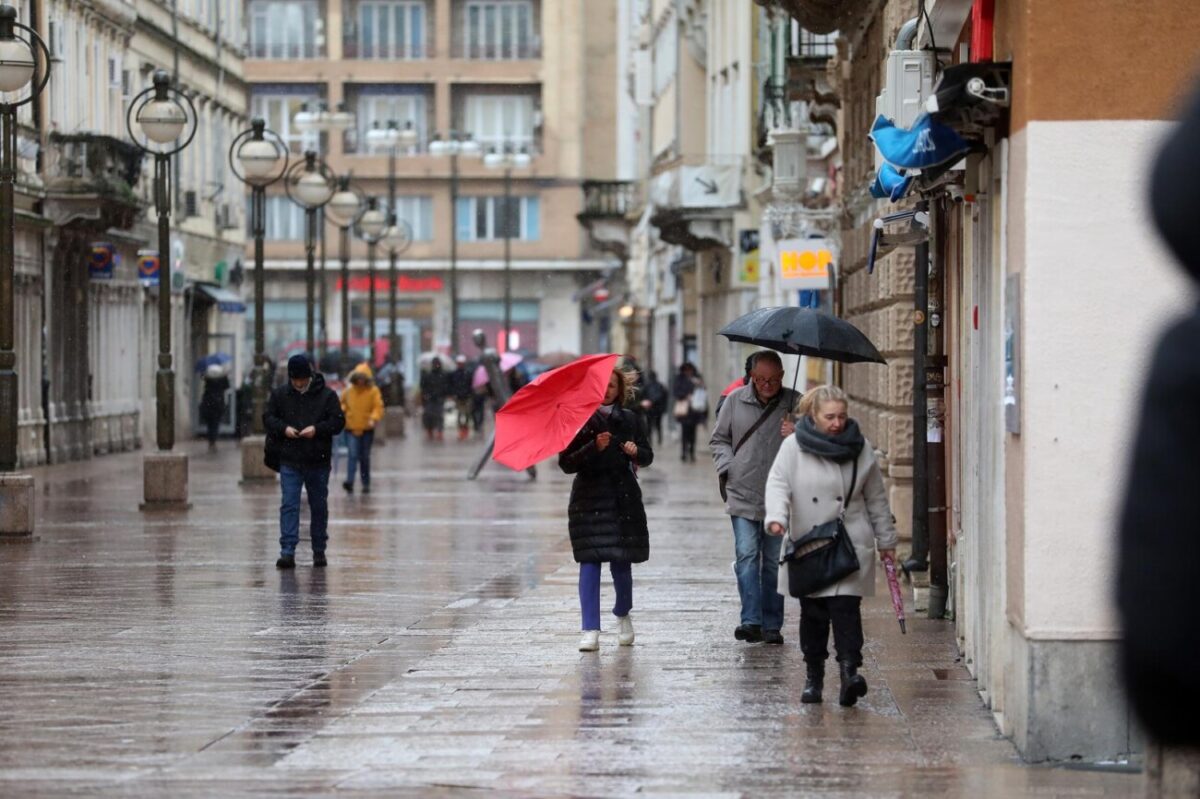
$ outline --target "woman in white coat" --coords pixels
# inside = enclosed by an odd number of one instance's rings
[[[871,445],[863,436],[856,421],[848,417],[848,397],[839,387],[821,386],[808,391],[800,401],[795,434],[783,442],[767,480],[765,524],[769,533],[797,540],[814,527],[837,518],[844,511],[843,520],[859,562],[859,570],[820,591],[801,598],[800,643],[808,674],[801,702],[821,703],[829,630],[832,625],[841,681],[839,703],[851,707],[868,689],[864,678],[856,672],[862,665],[863,636],[860,605],[862,596],[874,596],[874,565],[876,549],[880,558],[894,554],[897,537],[882,476]],[[788,595],[787,568],[780,568],[778,593]]]

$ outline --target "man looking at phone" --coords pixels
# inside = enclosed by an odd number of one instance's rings
[[[298,354],[288,360],[288,382],[272,391],[262,420],[278,456],[282,497],[280,516],[280,556],[276,563],[277,568],[288,569],[295,567],[294,553],[299,539],[300,496],[302,487],[307,491],[311,517],[310,530],[314,567],[326,567],[328,507],[327,502],[333,437],[343,430],[345,421],[338,395],[326,385],[323,375],[314,371],[306,355]]]

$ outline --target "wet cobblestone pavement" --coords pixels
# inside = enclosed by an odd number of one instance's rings
[[[956,654],[951,623],[914,619],[900,637],[885,591],[865,604],[867,696],[855,709],[798,703],[804,675],[794,633],[799,611],[789,599],[784,648],[740,644],[731,637],[739,616],[730,536],[709,464],[679,464],[669,443],[654,466],[642,472],[651,525],[652,561],[634,567],[636,646],[618,648],[609,614],[599,653],[578,653],[577,575],[564,529],[568,479],[547,463],[535,483],[491,463],[475,484],[462,478],[479,446],[393,440],[375,453],[373,494],[346,496],[331,478],[330,567],[312,570],[305,513],[295,572],[276,572],[278,487],[238,485],[239,455],[230,441],[214,455],[191,445],[191,510],[182,513],[140,514],[141,454],[123,455],[38,470],[38,540],[0,546],[0,796],[230,797],[271,796],[441,796],[494,793],[524,796],[1013,796],[1125,796],[1138,792],[1137,775],[1025,766],[998,732]],[[606,574],[603,601],[613,598]]]

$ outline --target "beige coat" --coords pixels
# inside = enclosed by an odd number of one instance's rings
[[[777,521],[794,541],[816,526],[837,518],[852,477],[852,462],[842,464],[801,450],[795,436],[790,436],[781,446],[767,478],[765,527]],[[843,521],[859,558],[860,569],[837,583],[810,596],[874,596],[876,551],[896,547],[897,536],[882,477],[871,443],[867,440],[858,459],[858,478]],[[782,566],[779,571],[778,592],[788,597],[787,568]]]

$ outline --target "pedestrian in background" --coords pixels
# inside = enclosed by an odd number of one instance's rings
[[[783,644],[784,596],[777,591],[781,538],[766,534],[763,522],[766,513],[765,496],[767,477],[783,441],[794,432],[792,412],[800,396],[795,391],[782,387],[783,367],[779,354],[764,349],[749,357],[751,383],[731,392],[719,413],[709,442],[722,494],[733,528],[736,561],[734,566],[741,604],[740,622],[734,631],[735,640]]]
[[[419,388],[422,411],[422,423],[428,440],[443,441],[445,421],[445,400],[448,394],[447,377],[443,369],[440,358],[434,357],[431,362],[429,370],[421,373]]]
[[[455,403],[456,409],[456,418],[459,442],[465,440],[470,436],[472,391],[472,372],[468,368],[467,358],[461,354],[455,357],[456,369],[448,376],[448,386],[449,392]]]
[[[203,390],[199,408],[199,416],[206,429],[206,435],[210,451],[215,450],[221,422],[226,412],[226,395],[230,387],[230,383],[223,367],[215,363],[209,365],[205,371]]]
[[[673,415],[680,425],[681,431],[681,461],[695,462],[695,447],[697,426],[707,414],[707,393],[702,379],[695,366],[689,362],[684,362],[679,368],[672,387],[672,392],[675,402]]]
[[[579,591],[583,633],[579,646],[580,652],[599,649],[601,564],[608,562],[617,595],[613,613],[618,619],[618,644],[628,646],[635,642],[630,612],[632,608],[632,564],[644,562],[649,558],[648,527],[636,468],[649,466],[654,458],[646,427],[638,413],[622,406],[632,399],[635,375],[619,367],[612,374],[602,403],[559,457],[560,469],[574,475],[568,508],[569,532],[575,561],[580,564]]]
[[[275,565],[282,569],[295,568],[294,554],[299,538],[299,522],[301,489],[307,492],[311,518],[310,530],[314,567],[326,567],[328,509],[327,500],[333,437],[342,431],[345,421],[337,394],[325,385],[324,376],[314,371],[306,355],[294,355],[287,363],[288,381],[271,392],[262,421],[269,435],[267,459],[278,460],[282,495],[280,514],[280,555]]]
[[[1200,309],[1193,302],[1191,309],[1167,328],[1158,340],[1140,406],[1119,530],[1117,602],[1123,629],[1120,646],[1125,686],[1135,711],[1155,745],[1170,747],[1154,764],[1166,786],[1195,772],[1200,759],[1200,632],[1200,545],[1195,498],[1200,479]],[[1200,93],[1194,95],[1182,122],[1166,140],[1153,169],[1150,200],[1153,217],[1161,234],[1194,285],[1200,280]]]
[[[355,367],[349,377],[350,385],[345,388],[341,397],[341,407],[344,414],[348,448],[348,471],[343,487],[347,493],[353,493],[356,473],[361,466],[361,481],[363,494],[370,494],[370,461],[375,429],[384,416],[384,405],[381,391],[373,382],[370,366],[364,362]]]
[[[642,395],[641,404],[647,418],[650,433],[657,436],[657,443],[661,445],[663,438],[662,421],[667,409],[668,393],[665,386],[659,381],[655,372],[652,370],[647,373]]]
[[[865,439],[856,421],[848,416],[848,397],[839,387],[821,385],[804,394],[798,409],[800,416],[795,433],[783,442],[767,479],[765,527],[772,536],[788,535],[794,542],[814,527],[841,517],[857,557],[859,569],[824,589],[800,598],[800,644],[807,671],[802,703],[821,703],[829,634],[832,625],[840,676],[839,704],[852,707],[867,691],[866,680],[857,673],[862,664],[863,633],[861,615],[861,597],[874,595],[874,558],[894,557],[897,536],[882,475],[870,443]],[[778,587],[780,594],[788,591],[787,569],[780,569]]]

